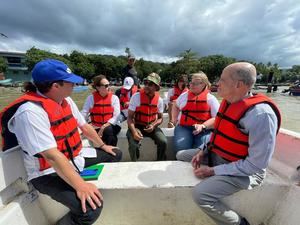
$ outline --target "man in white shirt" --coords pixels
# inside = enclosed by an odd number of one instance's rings
[[[140,142],[144,136],[152,138],[155,142],[157,146],[157,160],[166,160],[166,155],[165,153],[167,145],[167,139],[163,132],[158,126],[162,123],[163,119],[163,112],[164,106],[162,98],[159,95],[158,91],[160,87],[160,79],[159,75],[155,73],[150,73],[144,81],[145,87],[135,94],[132,97],[129,104],[128,112],[128,116],[127,120],[128,126],[127,136],[129,144],[129,150],[130,156],[132,161],[136,161],[139,157],[139,150]]]
[[[86,123],[73,100],[69,97],[72,92],[74,84],[83,82],[82,78],[72,73],[70,69],[63,62],[51,59],[47,59],[36,64],[32,72],[33,83],[28,83],[25,87],[25,94],[16,100],[1,112],[2,133],[4,141],[4,150],[19,144],[23,151],[24,163],[28,175],[28,179],[39,192],[49,195],[53,199],[60,202],[69,208],[70,212],[63,217],[57,224],[93,224],[99,216],[101,212],[103,199],[101,194],[95,185],[84,181],[80,176],[78,172],[83,170],[83,168],[91,165],[105,161],[119,161],[121,158],[121,153],[112,146],[105,145],[91,126]],[[97,149],[81,147],[82,145],[78,128],[82,131],[83,135],[93,142]]]

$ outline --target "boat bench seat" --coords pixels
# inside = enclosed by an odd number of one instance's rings
[[[193,187],[202,181],[193,175],[193,170],[190,163],[178,161],[170,161],[150,162],[134,162],[104,163],[104,168],[97,181],[89,181],[97,186],[101,191],[104,197],[104,208],[100,218],[96,224],[105,225],[113,225],[118,224],[133,225],[144,224],[146,225],[163,223],[164,225],[179,224],[193,224],[198,225],[203,224],[210,225],[214,224],[196,205],[192,199],[192,193]],[[225,203],[229,205],[240,213],[248,218],[255,225],[267,220],[283,197],[282,193],[288,192],[289,187],[287,183],[270,171],[263,185],[251,191],[242,191],[234,195],[224,199]],[[52,216],[51,221],[54,221],[61,217],[61,212],[67,209],[43,194],[40,199],[42,207],[45,211],[52,210]],[[260,207],[252,207],[259,202]]]
[[[154,142],[151,138],[147,137],[145,137],[141,142],[140,152],[140,156],[139,161],[155,161],[157,156],[157,148]],[[128,141],[126,135],[127,129],[122,129],[118,135],[118,146],[122,151],[123,154],[122,161],[131,161],[130,159],[128,147]],[[172,160],[176,159],[175,158],[175,154],[173,148],[173,147],[174,128],[161,128],[163,132],[167,138],[167,149],[166,151],[167,159]]]

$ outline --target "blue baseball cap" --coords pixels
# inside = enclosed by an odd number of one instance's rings
[[[32,78],[35,83],[41,83],[61,80],[73,83],[83,83],[84,79],[83,78],[79,76],[74,74],[66,64],[61,61],[52,59],[47,59],[39,62],[35,65],[32,71]]]

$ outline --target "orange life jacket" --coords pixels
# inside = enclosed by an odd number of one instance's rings
[[[93,107],[90,110],[91,121],[94,126],[100,127],[104,124],[108,122],[107,121],[113,117],[113,115],[114,109],[112,105],[112,92],[110,92],[104,97],[103,97],[96,91],[94,93],[93,91],[94,103]]]
[[[137,92],[138,90],[137,86],[136,85],[132,85],[134,86],[129,90],[126,89],[122,87],[121,89],[120,96],[120,108],[121,110],[128,109],[128,104],[125,107],[125,103],[128,103],[129,103],[130,99],[131,96]],[[128,93],[130,93],[130,97],[129,96],[128,98]]]
[[[215,120],[214,131],[211,137],[210,142],[209,149],[228,161],[236,161],[242,159],[244,159],[248,156],[249,138],[248,134],[241,132],[239,128],[239,122],[241,118],[245,115],[248,110],[257,104],[266,103],[270,105],[274,111],[277,116],[278,121],[278,125],[277,134],[280,127],[281,122],[281,118],[279,110],[276,106],[271,99],[261,94],[255,94],[254,96],[244,99],[236,103],[229,104],[227,101],[223,100],[221,104]]]
[[[146,126],[150,124],[156,120],[157,119],[158,109],[158,104],[159,98],[160,96],[158,92],[155,92],[155,94],[151,100],[145,93],[143,88],[140,91],[140,106],[136,108],[134,119],[135,123],[138,124]]]
[[[189,90],[187,89],[189,88],[185,88],[182,90],[180,89],[176,86],[174,86],[174,92],[173,96],[170,97],[170,101],[173,101],[177,99],[181,94]]]
[[[78,131],[78,126],[77,122],[72,113],[71,108],[67,101],[64,98],[62,104],[58,104],[58,103],[48,98],[46,98],[35,93],[27,93],[17,99],[3,110],[0,115],[1,125],[1,131],[3,146],[3,151],[9,149],[18,145],[18,142],[16,136],[8,130],[8,122],[12,117],[21,105],[28,101],[40,103],[41,105],[48,115],[51,127],[50,129],[56,141],[57,145],[57,149],[65,155],[68,159],[72,159],[78,155],[82,147],[82,144],[79,132]],[[39,161],[40,171],[47,169],[51,167],[49,163],[43,158],[41,154],[36,154],[35,157],[37,157]]]
[[[211,113],[210,107],[207,102],[207,94],[210,92],[207,90],[202,91],[199,95],[196,95],[190,91],[188,91],[188,95],[187,104],[181,110],[181,115],[179,123],[182,126],[191,126],[195,124],[201,124],[207,120],[211,118]]]

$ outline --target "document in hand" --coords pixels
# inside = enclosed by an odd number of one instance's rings
[[[98,164],[90,166],[86,168],[84,168],[84,169],[80,174],[80,175],[83,179],[87,181],[92,180],[97,180],[101,173],[103,169],[104,165]]]

